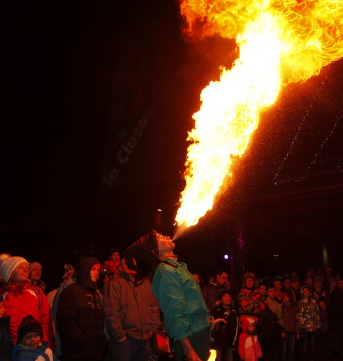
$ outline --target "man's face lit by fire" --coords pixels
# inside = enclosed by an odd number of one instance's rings
[[[33,267],[30,272],[29,277],[32,281],[39,281],[41,279],[42,271],[42,267],[38,265],[38,266]]]
[[[339,280],[337,284],[338,288],[343,291],[343,280]]]
[[[165,254],[172,252],[174,250],[175,246],[174,242],[171,240],[169,236],[164,236],[161,234],[157,233],[157,238],[159,251],[159,255],[162,256]]]
[[[300,282],[298,281],[293,281],[295,282],[291,282],[291,286],[295,289],[299,289],[300,285]]]
[[[220,273],[222,274],[217,274],[216,276],[216,280],[219,285],[224,285],[228,279],[228,274],[224,272]]]
[[[282,285],[281,282],[282,281],[277,280],[276,279],[273,283],[275,287],[276,290],[281,290]]]
[[[254,279],[252,278],[247,278],[246,281],[246,287],[249,289],[253,288],[254,284]]]
[[[284,282],[284,287],[287,289],[291,288],[290,287],[290,280],[289,279],[285,279]]]

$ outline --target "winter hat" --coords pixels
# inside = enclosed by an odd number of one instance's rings
[[[113,248],[111,249],[109,255],[110,253],[110,256],[114,253],[116,252],[120,254],[120,252],[118,248]]]
[[[244,274],[242,281],[242,288],[245,288],[246,286],[246,280],[249,279],[249,278],[254,280],[255,282],[256,277],[254,273],[250,272],[248,272]]]
[[[32,262],[30,263],[29,264],[29,268],[30,272],[34,267],[40,266],[42,268],[41,264],[38,262]]]
[[[177,268],[177,266],[167,261],[163,261],[159,259],[159,255],[158,240],[157,241],[158,234],[156,230],[152,230],[149,234],[141,237],[133,244],[124,251],[123,256],[126,264],[129,269],[135,271],[140,274],[143,274],[143,269],[133,263],[134,258],[138,264],[140,259],[145,267],[146,265],[144,272],[146,275],[155,267],[160,263],[165,263]]]
[[[65,264],[64,267],[64,273],[62,279],[65,279],[70,272],[74,272],[75,268],[70,264]]]
[[[17,339],[19,344],[22,340],[28,333],[33,332],[39,332],[42,338],[43,334],[43,330],[41,324],[30,315],[28,316],[27,316],[22,319],[22,323],[19,325],[17,333]]]
[[[3,279],[7,284],[9,280],[12,272],[18,265],[22,263],[26,263],[28,264],[27,260],[23,258],[18,256],[13,256],[15,257],[9,257],[3,260],[0,264],[0,274]]]

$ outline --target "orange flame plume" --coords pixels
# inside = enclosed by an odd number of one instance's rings
[[[177,225],[187,227],[197,224],[199,218],[212,208],[215,197],[226,177],[231,176],[230,170],[234,157],[241,157],[247,148],[251,134],[257,128],[261,110],[275,102],[282,87],[292,82],[305,81],[310,77],[319,74],[322,67],[343,57],[343,6],[341,0],[310,0],[306,1],[286,0],[242,0],[238,1],[218,0],[183,0],[180,6],[181,12],[187,22],[186,34],[196,39],[217,34],[224,38],[235,38],[240,51],[240,57],[235,62],[231,70],[222,67],[220,81],[212,82],[201,92],[202,106],[193,116],[196,125],[187,138],[193,142],[188,149],[185,174],[186,186],[182,193],[176,219]]]

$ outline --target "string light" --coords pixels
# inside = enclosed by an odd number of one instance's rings
[[[293,179],[291,178],[286,180],[282,180],[278,182],[275,182],[275,186],[277,184],[289,182],[293,181],[295,182],[299,182],[307,178],[311,169],[316,162],[319,156],[325,145],[329,140],[333,134],[337,126],[338,122],[342,120],[343,118],[343,110],[337,118],[336,116],[336,120],[333,127],[327,136],[322,143],[315,155],[313,160],[307,168],[305,172],[301,177],[297,179]],[[342,165],[343,167],[343,162],[342,164],[337,168],[341,168]]]
[[[286,155],[281,162],[281,163],[274,177],[273,178],[274,184],[277,185],[278,183],[282,183],[285,181],[282,181],[276,182],[277,178],[279,177],[282,170],[286,161],[287,161],[290,155],[293,150],[294,146],[298,139],[298,137],[303,126],[305,122],[309,115],[309,108],[308,110],[307,108],[306,113],[303,117],[295,135],[293,138],[287,153]],[[312,95],[312,101],[309,107],[312,108],[317,99],[315,95],[316,94]],[[324,80],[321,84],[321,86],[316,89],[316,93],[318,93],[323,89],[323,85],[325,84]],[[327,75],[325,78],[327,79]]]

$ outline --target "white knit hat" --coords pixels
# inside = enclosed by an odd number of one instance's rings
[[[23,258],[18,256],[13,256],[15,257],[9,257],[3,260],[2,261],[0,265],[0,274],[3,280],[7,283],[8,283],[10,277],[12,272],[19,264],[24,263],[24,262],[28,264],[27,260]]]

